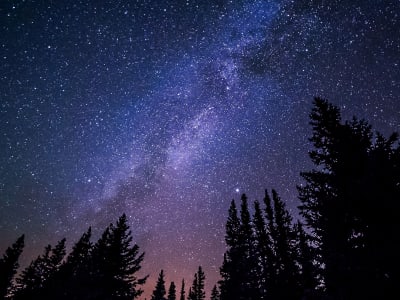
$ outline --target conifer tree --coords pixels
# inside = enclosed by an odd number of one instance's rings
[[[93,246],[90,240],[91,238],[91,228],[89,227],[88,231],[83,234],[73,247],[71,252],[68,256],[65,263],[60,267],[60,271],[57,273],[55,278],[51,283],[51,291],[47,291],[53,298],[61,299],[76,300],[84,298],[86,299],[90,299],[91,292],[94,287],[94,281],[91,277],[91,253]]]
[[[198,267],[197,276],[197,288],[195,291],[196,296],[196,300],[204,300],[205,298],[205,289],[204,291],[205,285],[205,274],[201,266]]]
[[[304,231],[302,223],[298,221],[295,227],[295,231],[297,236],[297,241],[296,245],[297,251],[297,258],[296,260],[298,264],[300,269],[299,284],[300,289],[305,297],[303,298],[308,298],[317,293],[316,289],[318,285],[318,272],[317,268],[314,263],[315,259],[315,251],[310,245],[310,238],[308,234]]]
[[[73,247],[71,253],[67,256],[65,267],[68,267],[72,269],[71,273],[75,274],[82,266],[87,266],[88,262],[92,249],[93,245],[90,240],[92,234],[90,226],[89,229],[82,235],[78,241]]]
[[[204,300],[205,298],[205,290],[204,292],[205,284],[205,276],[204,272],[201,267],[202,266],[199,266],[198,271],[195,273],[193,282],[192,286],[189,291],[188,300]]]
[[[23,250],[24,246],[24,235],[21,235],[12,246],[7,248],[5,253],[0,260],[0,299],[5,298],[11,287],[13,279],[16,273],[19,266],[18,260]]]
[[[186,299],[185,296],[185,282],[183,278],[182,280],[181,287],[180,296],[180,300],[184,300]]]
[[[255,299],[259,300],[261,296],[260,277],[261,268],[260,268],[255,245],[255,236],[253,230],[253,226],[248,207],[247,199],[246,195],[242,195],[241,200],[240,220],[237,214],[236,206],[234,201],[232,201],[226,227],[226,241],[228,248],[224,256],[223,264],[220,270],[222,279],[220,283],[221,300],[230,299]]]
[[[218,289],[216,285],[215,284],[211,292],[211,296],[210,300],[220,300],[220,295]]]
[[[248,300],[260,300],[260,290],[259,281],[260,271],[258,259],[255,246],[255,238],[253,232],[253,226],[248,207],[247,197],[244,193],[241,198],[240,225],[239,243],[238,246],[241,260],[237,266],[240,270],[242,279],[241,282],[241,290],[242,296]]]
[[[399,243],[399,225],[393,212],[399,210],[400,185],[398,185],[400,174],[399,165],[400,165],[398,140],[396,133],[386,139],[378,133],[373,143],[371,126],[367,122],[355,119],[342,123],[339,108],[318,97],[314,101],[314,107],[310,115],[313,132],[311,139],[315,149],[309,154],[316,167],[313,171],[301,173],[307,184],[298,188],[301,202],[300,210],[316,239],[312,242],[319,251],[316,256],[323,265],[320,272],[323,279],[327,295],[332,298],[349,299],[370,297],[375,298],[386,298],[397,289],[395,282],[400,279],[398,268],[394,267],[398,261]]]
[[[188,297],[187,300],[195,300],[196,298],[195,293],[190,286],[188,293]]]
[[[176,300],[176,288],[174,282],[171,282],[168,292],[168,296],[167,299],[170,300]]]
[[[280,198],[275,190],[272,190],[272,194],[275,225],[275,249],[277,261],[276,269],[278,276],[276,281],[280,286],[278,288],[280,297],[287,299],[294,299],[299,298],[300,294],[299,286],[298,282],[299,278],[299,272],[296,265],[296,252],[293,246],[295,239],[296,238],[292,229],[292,218],[287,210],[284,202]]]
[[[266,223],[259,202],[255,200],[254,205],[254,214],[253,218],[254,222],[254,229],[256,240],[255,239],[256,254],[257,252],[260,267],[259,272],[259,280],[258,284],[260,288],[260,299],[267,299],[268,297],[273,298],[274,291],[276,290],[276,284],[274,281],[276,277],[274,266],[276,265],[275,260],[274,247],[270,232],[268,231]]]
[[[61,239],[53,249],[51,245],[46,246],[43,254],[33,261],[31,263],[24,271],[23,269],[21,276],[16,280],[17,284],[13,293],[14,295],[13,299],[20,300],[27,299],[44,298],[50,282],[58,271],[63,259],[65,255],[65,239]]]
[[[340,298],[349,293],[348,288],[352,277],[350,273],[349,258],[351,257],[349,240],[354,228],[352,222],[356,220],[349,209],[349,204],[355,199],[345,199],[344,194],[346,188],[342,184],[346,178],[351,178],[352,171],[348,170],[349,174],[342,174],[346,167],[350,167],[353,163],[346,158],[349,144],[344,145],[356,136],[349,137],[349,128],[341,124],[340,109],[317,97],[314,102],[314,107],[310,116],[313,129],[313,135],[311,141],[316,149],[310,152],[310,157],[319,170],[301,173],[307,184],[299,187],[299,196],[302,203],[300,210],[307,223],[314,231],[316,238],[315,242],[324,266],[322,273],[328,295],[334,298]],[[364,155],[358,154],[357,161]],[[344,175],[343,179],[338,177]]]
[[[111,224],[106,228],[101,237],[95,245],[92,252],[91,273],[92,281],[95,286],[93,290],[92,298],[100,297],[104,297],[108,299],[134,299],[141,295],[143,291],[140,287],[146,282],[147,276],[139,279],[136,274],[141,268],[141,264],[144,257],[144,253],[139,254],[139,246],[136,244],[132,245],[132,239],[131,232],[127,223],[127,219],[124,213],[118,220],[115,226]]]
[[[229,209],[228,215],[228,219],[226,225],[226,234],[225,239],[228,249],[224,255],[223,263],[220,269],[221,278],[223,278],[219,281],[220,287],[220,294],[221,300],[235,299],[240,293],[241,278],[241,274],[237,266],[240,262],[241,258],[238,246],[239,242],[240,228],[240,221],[238,217],[236,205],[233,199]]]
[[[159,274],[155,289],[154,290],[152,295],[151,300],[166,300],[165,296],[166,294],[165,281],[164,276],[164,272],[162,269]]]

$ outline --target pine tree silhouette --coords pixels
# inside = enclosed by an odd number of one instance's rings
[[[205,298],[205,290],[204,292],[205,284],[205,276],[204,271],[203,271],[201,266],[199,266],[197,272],[195,273],[193,283],[189,291],[188,300],[204,300]]]
[[[373,135],[369,123],[355,118],[349,122],[342,123],[339,109],[323,99],[315,98],[314,107],[310,116],[313,133],[311,140],[315,149],[309,154],[317,169],[301,174],[307,184],[298,188],[302,204],[299,209],[316,238],[313,243],[319,251],[316,256],[323,265],[320,272],[323,278],[327,296],[337,299],[371,298],[388,298],[390,294],[396,291],[395,283],[400,279],[398,266],[399,236],[396,232],[400,229],[394,211],[398,211],[400,191],[399,183],[400,173],[400,160],[397,133],[386,139],[381,134],[376,134],[375,142],[371,142]]]
[[[192,287],[190,287],[188,292],[188,296],[187,300],[195,300],[196,298],[195,292],[193,291]]]
[[[226,226],[226,233],[225,240],[228,248],[224,256],[223,262],[220,270],[221,280],[219,281],[220,289],[220,296],[221,300],[239,299],[241,298],[236,298],[241,295],[240,289],[242,280],[242,276],[238,267],[242,258],[239,249],[240,222],[237,211],[236,205],[234,200],[232,200],[229,210]]]
[[[165,296],[166,294],[165,281],[164,276],[164,272],[162,269],[159,274],[155,289],[154,290],[152,295],[151,300],[166,300]]]
[[[181,287],[180,296],[180,300],[185,300],[185,282],[183,278],[182,280]]]
[[[301,292],[300,292],[298,283],[299,277],[299,271],[296,264],[296,252],[293,246],[296,237],[292,229],[292,219],[284,203],[280,198],[275,190],[272,190],[272,196],[274,207],[275,230],[276,234],[275,241],[275,250],[277,261],[276,269],[277,273],[277,280],[280,298],[289,299],[295,299],[300,297]]]
[[[93,245],[90,240],[91,238],[91,228],[89,228],[74,245],[64,264],[60,266],[60,270],[56,275],[51,284],[51,291],[47,292],[54,298],[61,299],[76,300],[85,298],[86,299],[90,299],[91,291],[95,288],[95,284],[91,277],[91,252],[93,248]]]
[[[24,235],[21,235],[12,246],[7,248],[5,253],[0,260],[0,299],[4,299],[7,295],[11,288],[13,280],[19,266],[18,260],[23,250],[24,246]]]
[[[253,217],[255,237],[255,246],[258,259],[260,265],[258,278],[259,280],[258,285],[260,288],[260,299],[267,299],[267,294],[271,296],[276,288],[274,288],[277,284],[272,282],[275,278],[275,270],[274,268],[276,259],[275,258],[274,250],[271,237],[268,231],[260,205],[259,201],[254,201],[254,215]]]
[[[170,300],[176,300],[176,288],[174,282],[171,282],[170,285],[168,292],[168,295],[167,299]]]
[[[241,258],[240,264],[241,280],[241,294],[248,300],[259,300],[261,296],[260,294],[259,279],[261,268],[260,270],[255,243],[255,236],[253,232],[253,224],[249,213],[247,197],[244,193],[241,198],[240,225],[239,245],[238,245]]]
[[[13,292],[13,299],[19,300],[20,299],[44,299],[48,288],[49,288],[49,283],[58,271],[66,252],[65,245],[66,240],[62,238],[53,249],[51,245],[46,246],[43,254],[33,261],[31,263],[27,268],[23,270],[21,276],[16,280],[17,284]]]
[[[216,285],[215,284],[211,292],[211,296],[210,300],[220,300],[220,295],[218,289]]]
[[[131,245],[133,239],[127,221],[126,215],[124,214],[116,221],[116,225],[110,224],[103,233],[101,237],[95,245],[92,252],[91,275],[93,281],[96,285],[91,298],[96,299],[135,299],[143,293],[141,286],[145,283],[148,276],[139,279],[136,274],[141,268],[141,264],[144,258],[144,253],[139,254],[139,247],[137,244]]]
[[[205,285],[205,274],[201,266],[198,267],[197,276],[197,289],[195,289],[196,300],[204,300],[205,298],[205,289],[204,291]]]
[[[297,250],[297,256],[296,260],[299,266],[300,270],[299,282],[299,286],[305,298],[310,298],[317,295],[316,289],[319,283],[318,280],[318,270],[315,264],[315,252],[314,248],[310,246],[311,240],[308,234],[304,231],[302,222],[298,221],[295,227],[295,231],[297,238],[297,242],[296,246]]]

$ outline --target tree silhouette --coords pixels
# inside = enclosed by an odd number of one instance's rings
[[[188,292],[188,296],[187,300],[195,300],[196,298],[195,293],[192,288],[193,287],[190,287]]]
[[[154,290],[152,295],[151,300],[166,300],[165,296],[166,294],[165,281],[164,276],[164,272],[162,269],[159,274],[155,289]]]
[[[253,224],[249,213],[247,197],[244,193],[241,198],[240,224],[239,247],[239,252],[241,256],[240,269],[242,278],[241,287],[241,293],[249,300],[260,300],[260,295],[259,279],[260,273],[259,265],[255,243],[255,236],[253,232]]]
[[[316,167],[313,171],[301,173],[307,184],[298,188],[302,204],[300,208],[301,212],[316,238],[313,242],[319,251],[316,256],[324,266],[321,270],[327,295],[334,298],[347,299],[369,297],[376,298],[387,297],[396,290],[395,283],[399,278],[399,270],[395,266],[398,261],[399,237],[396,233],[400,228],[393,211],[398,211],[399,205],[400,188],[398,184],[400,176],[399,150],[397,135],[393,134],[387,139],[378,133],[373,143],[371,127],[366,121],[354,119],[349,122],[342,123],[339,109],[325,100],[316,97],[310,117],[313,133],[311,140],[315,148],[309,154]]]
[[[247,197],[243,194],[241,198],[240,220],[238,217],[235,203],[233,200],[229,211],[229,215],[226,227],[226,241],[228,248],[224,256],[223,264],[220,271],[222,279],[220,282],[221,300],[230,299],[260,299],[262,291],[261,282],[261,271],[256,245],[256,235],[253,230],[253,225],[248,208]]]
[[[0,260],[0,299],[4,299],[11,288],[13,279],[16,273],[19,266],[18,260],[23,250],[24,246],[24,235],[21,235],[12,246],[7,248],[5,253]]]
[[[204,272],[201,267],[202,266],[199,266],[198,271],[195,273],[193,282],[192,286],[189,291],[188,300],[204,300],[205,298],[205,290],[204,292],[205,284],[205,276]]]
[[[270,232],[268,230],[259,202],[255,200],[254,205],[254,213],[253,220],[254,224],[255,240],[255,245],[256,251],[258,258],[260,267],[259,272],[259,280],[258,285],[260,288],[260,299],[266,299],[268,294],[270,298],[274,293],[276,283],[272,282],[275,280],[275,271],[274,267],[276,262],[273,243]]]
[[[286,299],[295,299],[300,297],[300,293],[298,281],[299,279],[299,270],[297,269],[296,258],[296,251],[293,246],[293,244],[296,238],[292,229],[292,218],[287,210],[284,202],[280,198],[275,190],[272,190],[272,194],[275,225],[275,243],[276,263],[277,261],[276,270],[277,278],[275,282],[278,283],[279,297]]]
[[[45,292],[48,287],[48,283],[58,271],[63,259],[65,255],[65,239],[61,239],[53,249],[51,245],[46,246],[43,254],[33,261],[31,263],[27,268],[23,270],[21,276],[16,280],[17,284],[13,292],[14,296],[13,299],[28,299],[43,298],[46,293]]]
[[[226,227],[226,233],[225,240],[228,248],[225,254],[222,265],[220,269],[221,278],[223,278],[219,281],[220,289],[220,294],[221,300],[238,299],[241,298],[235,298],[241,295],[240,291],[241,281],[242,275],[238,267],[242,258],[240,255],[239,247],[240,221],[238,217],[236,205],[233,199],[229,208],[228,217]]]
[[[96,287],[91,275],[91,252],[93,248],[93,245],[90,240],[91,238],[91,228],[89,228],[74,245],[71,252],[55,277],[50,284],[50,288],[51,290],[46,293],[51,297],[61,299],[76,300],[84,298],[86,299],[90,299],[92,293],[92,289]]]
[[[298,221],[295,227],[295,231],[297,236],[297,242],[296,246],[297,250],[297,256],[296,260],[299,266],[300,270],[299,283],[299,287],[302,292],[306,298],[316,295],[316,288],[319,284],[318,279],[318,272],[317,267],[315,264],[315,250],[310,244],[310,238],[308,234],[304,231],[302,223]]]
[[[168,295],[167,299],[170,300],[176,300],[176,288],[174,282],[171,282],[170,285],[168,292]]]
[[[300,209],[308,224],[315,232],[317,246],[324,265],[323,273],[327,294],[335,298],[339,298],[349,294],[353,276],[350,272],[354,269],[350,267],[351,247],[349,240],[353,232],[355,218],[351,211],[351,203],[355,199],[346,197],[344,194],[348,188],[345,178],[351,179],[354,173],[351,169],[353,165],[350,156],[357,162],[365,155],[358,153],[357,158],[346,152],[353,152],[348,148],[353,142],[346,144],[350,140],[357,137],[351,135],[350,128],[341,124],[340,110],[322,99],[316,98],[314,102],[314,107],[310,116],[313,129],[313,135],[311,139],[316,149],[310,152],[311,160],[318,166],[318,170],[301,173],[307,184],[299,187],[300,199],[302,203]],[[348,174],[344,174],[347,168]]]
[[[220,299],[220,295],[218,289],[216,285],[215,284],[211,292],[211,296],[210,300],[218,300]]]
[[[139,246],[136,244],[132,245],[132,239],[131,232],[127,223],[127,219],[125,213],[116,221],[116,225],[110,224],[103,233],[101,237],[95,245],[92,252],[91,275],[96,288],[92,296],[95,299],[99,298],[114,299],[133,299],[139,296],[143,293],[141,286],[145,283],[148,276],[139,279],[136,274],[141,268],[141,264],[144,257],[144,253],[139,254]]]
[[[185,282],[183,278],[182,280],[181,287],[180,296],[180,300],[185,300]]]

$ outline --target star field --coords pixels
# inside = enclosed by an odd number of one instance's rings
[[[149,1],[5,1],[0,3],[0,250],[4,249],[24,232],[27,238],[22,265],[26,264],[49,243],[66,237],[70,247],[89,226],[93,226],[95,236],[124,212],[128,215],[135,241],[146,253],[142,272],[151,274],[144,296],[151,294],[159,269],[165,269],[167,282],[173,280],[178,284],[184,276],[189,286],[198,264],[204,267],[208,289],[216,283],[224,249],[225,221],[230,200],[246,192],[250,199],[261,198],[265,188],[275,188],[295,214],[297,203],[296,184],[300,183],[299,172],[312,168],[306,152],[310,150],[308,118],[313,96],[326,97],[341,108],[346,119],[354,115],[369,120],[374,128],[386,134],[400,129],[400,1],[274,1],[260,0],[226,1]]]

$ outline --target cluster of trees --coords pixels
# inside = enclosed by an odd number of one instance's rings
[[[234,201],[232,202],[226,227],[226,242],[228,247],[221,270],[220,300],[238,299],[391,299],[396,291],[396,285],[400,280],[399,258],[400,248],[400,223],[397,218],[400,207],[400,148],[396,132],[387,139],[379,133],[373,134],[371,127],[366,121],[354,118],[350,121],[342,122],[339,108],[320,98],[316,98],[310,115],[313,134],[310,140],[315,147],[309,154],[315,166],[313,170],[300,174],[306,182],[298,187],[301,202],[300,211],[307,229],[299,221],[295,224],[276,192],[272,190],[272,198],[266,192],[263,209],[256,200],[254,204],[254,216],[250,216],[246,196],[242,196],[240,217]]]
[[[246,195],[242,195],[239,212],[234,200],[230,205],[225,237],[227,248],[220,271],[221,279],[211,292],[211,300],[338,299],[390,299],[396,292],[396,285],[400,280],[399,256],[400,250],[400,222],[396,219],[400,209],[400,148],[397,133],[387,138],[378,133],[374,134],[366,121],[354,118],[350,121],[342,122],[339,108],[317,97],[310,115],[313,132],[311,139],[314,148],[309,154],[315,166],[313,170],[301,174],[305,184],[298,186],[301,204],[299,208],[304,224],[299,221],[295,222],[276,191],[266,192],[262,203],[255,201],[250,209]],[[36,259],[14,280],[18,267],[18,259],[24,247],[24,236],[20,237],[5,253],[0,260],[0,299],[134,299],[140,296],[147,277],[138,278],[136,274],[140,269],[144,256],[137,245],[132,245],[132,238],[125,214],[114,225],[110,224],[96,243],[92,244],[90,227],[75,245],[67,257],[64,238],[54,246],[47,246],[42,254]],[[205,300],[204,282],[206,277],[200,266],[186,297],[184,280],[181,286],[179,300]],[[162,270],[150,300],[177,300],[175,283],[171,282],[167,294]]]
[[[223,264],[221,268],[220,295],[220,300],[235,299],[251,300],[268,299],[301,299],[305,296],[309,296],[317,285],[316,268],[313,261],[313,251],[308,242],[307,236],[300,222],[293,224],[292,218],[275,190],[272,190],[272,196],[266,191],[262,206],[258,201],[254,201],[254,215],[250,214],[246,195],[242,195],[239,215],[234,201],[231,202],[228,219],[226,226],[226,241],[228,249],[224,256]]]
[[[15,300],[36,299],[94,299],[98,300],[105,299],[134,299],[143,293],[141,287],[148,277],[139,278],[135,275],[140,269],[145,253],[140,253],[137,245],[131,245],[132,239],[126,216],[122,215],[115,224],[110,224],[102,234],[99,240],[95,243],[91,243],[91,228],[88,229],[74,246],[70,254],[66,257],[65,239],[60,240],[53,248],[50,244],[45,248],[44,253],[31,262],[14,281],[13,278],[17,271],[18,265],[18,259],[24,247],[24,236],[20,237],[12,246],[7,249],[5,254],[0,261],[0,299],[11,299]]]
[[[180,292],[179,300],[205,300],[206,296],[205,289],[205,274],[201,266],[199,266],[198,271],[194,274],[194,278],[193,283],[189,290],[187,298],[186,299],[185,292],[185,282],[183,278],[182,282]],[[166,297],[166,291],[164,274],[164,270],[161,270],[154,290],[151,297],[151,300],[175,300],[177,299],[175,282],[171,282],[168,290],[168,294]],[[217,291],[216,285],[214,288]]]

